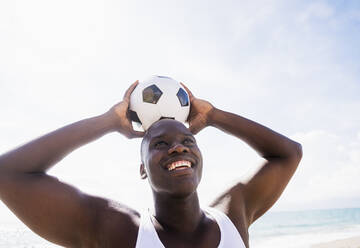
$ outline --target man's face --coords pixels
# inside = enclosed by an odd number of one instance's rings
[[[173,120],[165,119],[157,122],[150,127],[145,136],[142,145],[141,153],[144,168],[142,172],[143,177],[148,177],[152,190],[156,193],[167,193],[172,195],[185,196],[195,191],[201,179],[202,171],[202,157],[193,135],[182,123]]]

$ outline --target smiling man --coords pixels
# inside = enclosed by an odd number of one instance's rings
[[[64,127],[0,156],[0,199],[32,230],[49,241],[67,247],[126,247],[215,248],[249,247],[248,227],[271,207],[279,197],[295,171],[302,157],[301,145],[261,125],[237,115],[217,109],[208,102],[194,97],[188,89],[191,105],[188,129],[180,122],[167,119],[156,122],[144,133],[133,130],[128,114],[129,97],[137,84],[136,81],[126,92],[123,101],[116,105],[103,115],[83,120]],[[47,174],[47,170],[75,149],[110,132],[119,132],[129,138],[142,137],[141,152],[142,164],[140,170],[141,177],[148,180],[153,193],[155,206],[153,212],[140,213],[121,204],[104,198],[87,195]],[[239,182],[214,200],[212,205],[204,209],[200,209],[197,191],[197,187],[201,179],[203,165],[201,153],[193,136],[207,126],[215,127],[246,142],[262,156],[266,161],[259,171],[246,183]]]

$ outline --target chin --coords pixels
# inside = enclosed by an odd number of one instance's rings
[[[174,185],[169,186],[168,184],[167,187],[156,188],[152,187],[152,190],[154,194],[157,194],[174,198],[185,198],[190,196],[197,192],[197,186],[199,185],[193,185],[195,184],[191,182],[189,183],[190,182],[179,185],[180,184]]]
[[[197,186],[199,185],[194,185],[191,183],[186,183],[188,184],[180,185],[176,185],[178,186],[171,189],[173,190],[167,190],[167,193],[173,197],[178,198],[185,198],[190,196],[197,192]]]

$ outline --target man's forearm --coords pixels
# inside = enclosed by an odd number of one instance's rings
[[[210,116],[209,124],[221,130],[237,137],[244,141],[257,151],[260,155],[266,159],[275,158],[286,158],[290,156],[301,156],[301,145],[274,131],[257,123],[237,115],[214,108]]]
[[[45,172],[53,165],[75,149],[96,139],[113,130],[113,123],[111,115],[106,114],[87,119],[82,120],[59,129],[34,140],[20,147],[0,156],[0,173],[40,173]]]

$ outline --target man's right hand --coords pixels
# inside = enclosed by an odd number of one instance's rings
[[[128,138],[133,138],[142,137],[144,136],[144,132],[139,131],[135,131],[133,128],[128,109],[129,109],[130,97],[131,94],[136,87],[138,83],[138,81],[136,81],[129,87],[125,93],[122,101],[112,107],[107,113],[110,117],[114,124],[114,129],[117,131],[121,133]]]

